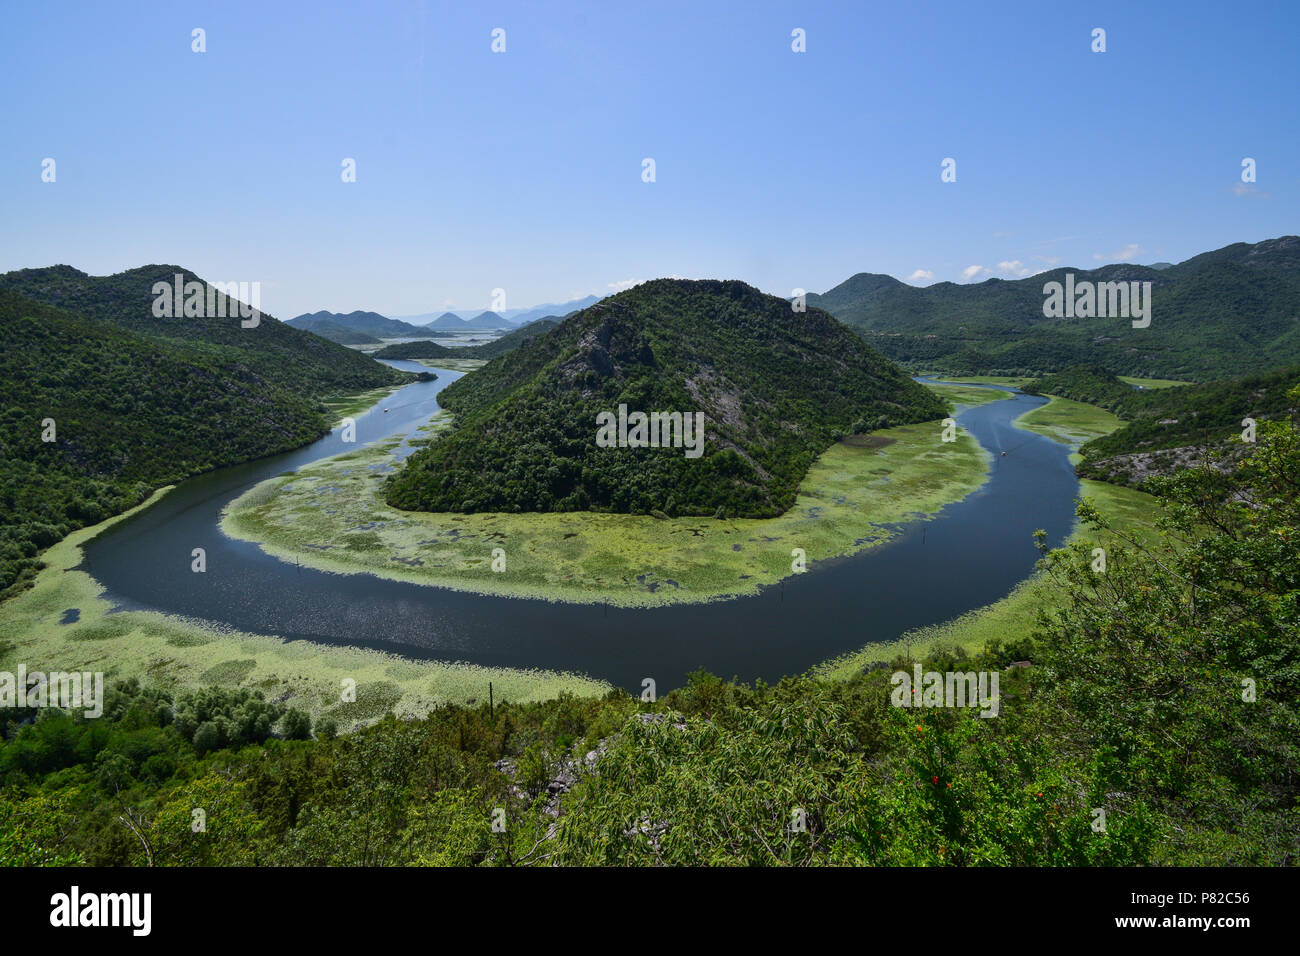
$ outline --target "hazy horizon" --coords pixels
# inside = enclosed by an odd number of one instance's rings
[[[0,155],[1,271],[66,263],[98,276],[157,262],[177,263],[213,281],[259,281],[268,314],[366,310],[393,316],[483,312],[502,288],[508,310],[607,294],[654,277],[740,279],[770,293],[823,292],[859,272],[880,272],[913,284],[1023,277],[1061,264],[1085,269],[1111,262],[1178,262],[1204,251],[1298,232],[1296,90],[1300,74],[1290,41],[1300,21],[1296,5],[1261,3],[1243,17],[1168,2],[1073,11],[1012,2],[990,12],[952,3],[868,11],[844,2],[806,11],[763,2],[737,12],[674,4],[624,8],[505,4],[489,12],[416,2],[352,9],[270,9],[250,3],[182,8],[146,3],[144,18],[90,5],[12,8],[0,53],[23,89],[8,118],[9,148]],[[955,159],[956,181],[941,182],[943,160]],[[344,160],[355,160],[356,182],[342,182]],[[1244,159],[1257,163],[1255,182],[1242,181]],[[1105,29],[1106,52],[1093,52],[1095,28]],[[493,53],[493,30],[505,30],[505,52]],[[654,159],[655,181],[643,182],[643,159]],[[55,181],[42,181],[45,160],[55,160]],[[794,52],[792,31],[802,30],[806,52]]]

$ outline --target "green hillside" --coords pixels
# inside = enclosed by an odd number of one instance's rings
[[[443,346],[430,340],[411,340],[413,341],[390,344],[372,353],[372,357],[379,359],[404,360],[447,358],[452,357],[469,357],[460,355],[466,349]]]
[[[427,334],[428,330],[449,331],[472,331],[506,329],[512,327],[511,323],[493,311],[484,311],[478,315],[464,320],[455,314],[445,313],[437,319],[429,323],[421,334]]]
[[[300,447],[330,428],[321,400],[365,388],[401,383],[409,377],[357,353],[264,316],[257,328],[240,329],[239,319],[153,319],[150,274],[137,271],[100,279],[63,267],[0,275],[0,566],[0,593],[16,585],[38,568],[38,552],[77,528],[100,521],[139,503],[153,488],[211,469]],[[30,287],[50,299],[76,304],[96,314],[89,318],[7,291],[10,286]],[[54,421],[54,442],[41,440],[47,418]]]
[[[426,334],[423,329],[406,322],[389,318],[377,313],[357,310],[347,314],[322,311],[307,313],[288,319],[285,324],[317,334],[341,343],[340,333],[363,336],[361,341],[370,343],[377,342],[384,338],[410,337]]]
[[[181,273],[186,281],[203,281],[192,272],[174,265],[151,265],[108,276],[92,276],[66,265],[20,270],[0,275],[0,289],[150,338],[206,352],[214,360],[236,370],[240,368],[263,383],[278,386],[295,395],[318,397],[401,382],[406,376],[353,350],[287,325],[264,313],[255,328],[243,328],[239,319],[216,317],[154,317],[154,282],[172,283],[175,274]]]
[[[344,345],[380,345],[382,340],[364,332],[360,332],[329,321],[324,320],[319,322],[315,322],[308,326],[297,326],[336,343]]]
[[[808,305],[826,309],[859,332],[885,355],[914,367],[953,373],[1020,374],[1056,371],[1081,363],[1095,363],[1125,375],[1203,381],[1257,372],[1264,355],[1269,365],[1300,363],[1300,236],[1287,236],[1254,244],[1238,243],[1162,269],[1121,263],[1091,270],[1059,268],[1020,280],[992,279],[968,286],[945,282],[918,289],[883,275],[859,274],[821,295],[808,295]],[[1152,282],[1152,320],[1149,328],[1134,328],[1126,318],[1046,318],[1043,313],[1045,282],[1064,282],[1068,272],[1079,282]]]
[[[943,417],[945,405],[822,310],[794,313],[789,303],[736,281],[662,280],[642,284],[601,301],[446,388],[439,401],[456,415],[454,427],[412,457],[390,483],[386,499],[397,508],[438,511],[548,511],[603,510],[627,513],[769,516],[782,513],[793,503],[796,487],[815,457],[843,434]],[[630,411],[704,413],[706,435],[702,457],[688,458],[681,447],[598,447],[596,415],[616,411],[621,403]]]
[[[1204,458],[1207,453],[1235,458],[1252,450],[1241,438],[1245,418],[1261,422],[1285,417],[1294,413],[1288,392],[1300,379],[1300,365],[1264,373],[1203,384],[1139,391],[1098,366],[1077,366],[1021,386],[1026,392],[1059,396],[1100,406],[1125,419],[1126,425],[1110,434],[1086,443],[1079,449],[1083,459],[1076,471],[1085,477],[1137,485],[1157,474],[1167,474]]]

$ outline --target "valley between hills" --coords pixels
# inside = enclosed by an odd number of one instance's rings
[[[1070,806],[1061,828],[1086,831],[1089,801],[1053,782],[1057,773],[1086,774],[1113,790],[1112,772],[1048,740],[1058,719],[1088,724],[1086,701],[1103,694],[1109,718],[1085,732],[1100,741],[1144,693],[1124,683],[1186,681],[1180,660],[1198,660],[1196,703],[1129,717],[1202,741],[1220,685],[1256,653],[1242,645],[1224,660],[1199,639],[1203,627],[1235,634],[1229,592],[1200,590],[1194,627],[1165,575],[1217,571],[1221,546],[1260,566],[1250,638],[1282,665],[1251,665],[1273,702],[1257,746],[1276,755],[1289,725],[1286,604],[1288,481],[1300,365],[1238,375],[1254,344],[1217,339],[1231,355],[1213,377],[1178,362],[1081,363],[1073,330],[1036,365],[893,362],[866,344],[876,334],[733,282],[658,280],[468,348],[418,340],[354,342],[344,315],[322,318],[336,341],[265,318],[263,335],[197,317],[150,317],[146,289],[180,267],[154,266],[104,278],[61,267],[0,276],[0,318],[15,349],[7,351],[0,667],[103,670],[113,682],[114,722],[155,700],[179,722],[131,774],[133,792],[186,803],[174,773],[281,747],[370,747],[430,727],[499,762],[473,790],[544,828],[574,780],[558,850],[576,861],[605,858],[590,841],[611,801],[677,799],[657,785],[648,795],[626,768],[680,757],[659,723],[664,713],[686,714],[692,778],[731,772],[713,737],[723,725],[753,753],[767,732],[746,724],[759,709],[852,727],[882,753],[948,774],[910,733],[927,728],[1039,754],[1030,784]],[[952,835],[974,859],[1086,862],[1278,859],[1293,824],[1277,805],[1251,816],[1246,835],[1224,819],[1237,791],[1232,744],[1218,741],[1199,777],[1221,788],[1188,836],[1171,837],[1188,815],[1187,790],[1146,783],[1110,803],[1120,823],[1106,842],[1007,849],[1000,836]],[[1005,716],[992,731],[959,716],[910,720],[887,707],[886,671],[909,663],[990,668],[1004,677]],[[701,410],[710,424],[698,469],[679,447],[606,448],[591,441],[598,413],[619,406]],[[106,821],[88,830],[74,859],[128,862],[138,854]],[[915,862],[934,850],[894,839],[862,851],[873,862]],[[1106,636],[1138,605],[1143,650],[1116,652]],[[817,733],[796,746],[858,767],[855,746]],[[0,758],[11,780],[46,730],[34,724]],[[455,786],[449,826],[471,834],[482,808]],[[494,851],[470,835],[464,851],[425,849],[423,861],[490,858]],[[23,829],[18,852],[49,860],[46,836]],[[1276,273],[1293,244],[1271,240],[1257,251]],[[29,427],[56,408],[59,437],[40,442]],[[1212,257],[1215,270],[1258,268],[1257,256]],[[977,751],[950,743],[945,751],[976,777]],[[232,862],[244,851],[204,843],[202,860]],[[308,858],[333,861],[338,845],[326,840]],[[599,780],[581,768],[582,753],[600,760]],[[647,679],[663,696],[634,696]],[[77,717],[46,721],[75,733]],[[1032,800],[1013,812],[1039,821]],[[971,287],[975,315],[988,291]]]
[[[791,547],[805,549],[809,568],[886,542],[892,534],[887,525],[930,516],[981,487],[992,458],[969,434],[948,445],[936,442],[937,421],[888,429],[866,440],[847,439],[829,449],[813,466],[791,511],[773,519],[702,519],[588,514],[439,516],[397,511],[382,501],[382,485],[401,439],[389,439],[306,466],[291,475],[266,479],[226,506],[221,530],[252,542],[277,559],[334,573],[365,574],[490,595],[641,607],[731,599],[792,577]],[[146,610],[117,610],[82,566],[81,545],[136,511],[75,533],[45,553],[46,566],[30,589],[0,606],[0,640],[12,655],[66,669],[111,660],[115,675],[165,681],[176,686],[250,686],[338,722],[342,729],[361,726],[387,712],[416,717],[436,706],[477,701],[490,681],[500,699],[541,702],[559,694],[602,695],[611,689],[609,682],[574,673],[410,659],[378,649],[311,644]],[[905,648],[916,654],[931,646],[972,649],[1008,620],[1030,620],[1046,594],[1030,580],[1009,597],[945,627],[921,629],[826,660],[815,669],[826,675],[852,674]],[[1016,423],[1066,444],[1107,434],[1120,423],[1103,410],[1055,398]],[[1148,495],[1087,481],[1082,493],[1099,499],[1129,532],[1149,531]],[[937,383],[928,386],[956,410],[1010,397],[1007,391]],[[1057,407],[1091,409],[1091,421],[1063,433]],[[491,547],[511,542],[509,576],[491,571]],[[339,704],[335,689],[344,675],[358,681],[358,703]],[[421,443],[447,423],[436,420],[419,431]],[[427,569],[400,560],[408,553],[437,565]],[[162,488],[135,510],[146,510],[171,490]],[[363,535],[361,547],[348,547],[353,535]],[[77,620],[67,622],[66,608],[77,608]],[[1075,539],[1093,540],[1079,527]]]
[[[722,869],[861,867],[877,909],[911,911],[956,899],[1025,938],[1123,937],[1130,928],[1263,930],[1286,924],[1283,870],[1300,864],[1300,134],[1294,119],[1300,3],[1280,1],[1229,12],[1212,4],[911,4],[366,3],[73,3],[7,5],[0,54],[11,80],[0,166],[0,834],[0,896],[15,940],[71,929],[183,947],[234,880],[272,912],[311,912],[345,892],[361,917],[281,921],[259,940],[375,946],[374,918],[451,901],[453,914],[527,909],[436,868],[537,868],[558,888],[565,868],[618,868],[586,909],[625,913],[629,870]],[[229,919],[204,935],[247,945],[243,924]]]
[[[763,506],[765,494],[743,476],[731,479],[743,493],[732,502],[706,497],[692,514],[621,514],[602,508],[530,504],[468,512],[401,510],[389,503],[395,476],[411,476],[430,452],[474,454],[485,411],[500,419],[504,401],[519,403],[544,375],[559,376],[536,395],[577,386],[591,394],[544,418],[556,437],[527,447],[559,449],[584,413],[637,395],[652,405],[706,398],[694,385],[675,398],[669,383],[705,354],[711,358],[691,374],[710,379],[723,367],[743,387],[765,388],[784,368],[763,357],[793,347],[775,338],[755,353],[756,337],[802,335],[809,318],[738,283],[655,282],[559,318],[537,317],[488,346],[448,347],[417,339],[419,328],[372,313],[302,315],[290,325],[330,333],[339,359],[375,365],[371,380],[409,381],[410,368],[441,369],[453,407],[406,431],[257,482],[221,508],[220,531],[292,566],[496,597],[629,608],[671,607],[753,597],[803,573],[886,544],[909,522],[924,521],[981,488],[997,460],[964,429],[951,444],[936,440],[941,416],[1012,396],[989,385],[1030,386],[1032,375],[978,374],[918,385],[899,377],[888,387],[925,409],[914,424],[888,424],[885,405],[865,412],[858,397],[844,406],[853,410],[822,432],[820,454],[793,462],[806,470],[772,517],[723,514]],[[146,676],[178,686],[252,686],[355,728],[386,711],[415,715],[437,704],[477,700],[488,680],[511,700],[544,700],[558,692],[604,693],[610,680],[571,670],[418,659],[378,647],[310,645],[177,614],[114,608],[84,568],[79,547],[168,492],[164,487],[134,510],[78,531],[47,551],[29,594],[20,589],[0,609],[0,640],[8,652],[73,667],[91,647],[120,677]],[[973,650],[1008,612],[1025,625],[1043,595],[1031,578],[1006,597],[968,610],[953,622],[925,626],[805,664],[827,674],[934,643]],[[165,265],[101,280],[64,269],[17,272],[0,284],[64,306],[91,303],[91,312],[134,333],[176,335],[176,326],[152,326],[119,304],[125,291],[181,269]],[[1016,427],[1066,445],[1075,464],[1080,446],[1120,430],[1123,421],[1101,407],[1073,400],[1079,385],[1069,378],[1059,393],[1015,422]],[[1149,534],[1151,509],[1140,492],[1086,479],[1080,493],[1103,503],[1129,534]],[[322,408],[334,423],[399,400],[400,383],[328,396]],[[366,674],[367,703],[339,705],[332,690],[339,673]],[[806,354],[786,386],[844,387],[843,373],[811,371]],[[250,339],[231,338],[223,325],[190,319],[187,333],[247,351]],[[401,338],[375,352],[393,367],[369,361],[343,333]],[[801,349],[830,335],[840,356],[857,347],[827,315]],[[724,435],[734,449],[770,447],[765,437],[755,446],[738,419]],[[1154,390],[1176,383],[1130,377],[1109,388]],[[680,456],[662,452],[637,467],[681,469]],[[788,417],[842,404],[829,395]],[[771,400],[752,394],[740,407],[765,408]],[[544,458],[523,466],[536,474],[551,467]],[[737,318],[701,323],[700,316],[729,313]],[[649,493],[650,503],[672,498],[668,490]],[[761,378],[744,378],[754,356]],[[784,468],[768,449],[763,462]],[[727,418],[719,404],[709,417]]]

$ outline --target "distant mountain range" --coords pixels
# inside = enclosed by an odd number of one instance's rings
[[[548,303],[524,308],[506,309],[491,313],[505,319],[509,326],[517,327],[534,320],[551,316],[559,316],[563,317],[590,306],[601,300],[603,296],[590,295],[563,303]],[[424,326],[449,316],[464,319],[472,319],[478,313],[448,311],[440,314],[426,313],[411,315],[396,316],[395,318],[417,326]]]
[[[521,310],[508,310],[502,314],[518,326],[534,320],[551,316],[565,317],[577,311],[587,308],[601,300],[605,296],[589,295],[584,297],[563,303],[548,303]]]
[[[418,334],[427,336],[429,328],[443,331],[461,331],[500,330],[514,328],[513,324],[496,313],[490,311],[486,311],[469,319],[464,319],[452,313],[446,313],[419,330]]]
[[[991,279],[971,286],[944,282],[918,289],[887,275],[860,273],[823,294],[807,296],[807,306],[823,308],[860,333],[884,354],[913,368],[953,373],[1014,374],[1050,372],[1085,363],[1100,364],[1118,374],[1206,381],[1300,362],[1300,236],[1286,236],[1253,244],[1238,243],[1171,265],[1114,264],[1091,270],[1059,268],[1020,280]],[[1065,283],[1068,273],[1076,289],[1086,282],[1151,282],[1151,322],[1147,328],[1134,328],[1127,317],[1049,318],[1044,315],[1045,282]]]
[[[302,314],[287,320],[285,324],[308,331],[337,343],[347,345],[374,345],[391,338],[426,338],[432,330],[445,333],[487,331],[503,331],[520,328],[540,319],[567,315],[596,303],[602,297],[592,295],[559,305],[550,304],[524,309],[507,310],[501,313],[486,311],[468,316],[449,311],[437,316],[430,314],[392,318],[370,311],[354,311],[346,314],[326,311]]]
[[[559,324],[561,320],[557,317],[552,316],[534,320],[487,343],[470,346],[444,346],[427,339],[392,344],[372,353],[372,357],[378,359],[423,359],[456,358],[490,359],[513,350],[532,338],[545,333]]]

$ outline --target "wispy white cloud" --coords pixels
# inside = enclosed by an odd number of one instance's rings
[[[1260,191],[1255,185],[1242,182],[1236,182],[1232,188],[1232,192],[1238,197],[1257,198],[1268,198],[1272,195],[1266,192]]]
[[[576,294],[571,298],[580,298],[588,294],[606,295],[623,291],[651,280],[641,279],[626,279],[607,283],[605,288],[610,291],[597,289],[590,293],[582,293]],[[656,278],[679,280],[685,279],[692,280],[700,278],[699,276],[687,276],[675,273],[670,273]]]
[[[1005,260],[998,263],[998,269],[1003,273],[1023,277],[1031,274],[1031,270],[1020,260]]]
[[[934,277],[933,272],[929,270],[918,269],[908,276],[908,281],[923,281],[932,280]]]
[[[969,281],[981,275],[989,274],[991,270],[981,265],[971,265],[962,270],[961,274],[964,280]]]
[[[1104,254],[1096,253],[1092,254],[1092,258],[1097,261],[1128,262],[1143,251],[1137,243],[1130,243],[1121,249],[1110,254]]]

